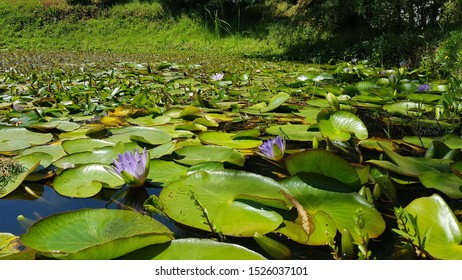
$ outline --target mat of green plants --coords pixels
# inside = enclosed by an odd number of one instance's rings
[[[0,237],[0,259],[379,259],[427,258],[432,259],[462,259],[460,218],[462,191],[462,176],[460,116],[462,105],[453,82],[443,77],[437,78],[425,69],[411,69],[404,65],[388,69],[372,67],[359,60],[332,65],[319,65],[232,58],[158,61],[155,57],[133,57],[103,53],[36,53],[3,51],[7,65],[0,73],[0,208],[3,216]],[[125,177],[114,173],[114,165],[119,156],[134,151],[149,155],[144,185],[131,187]]]
[[[202,7],[190,1],[176,7],[172,1],[128,1],[0,0],[0,128],[0,233],[0,259],[403,259],[461,259],[460,201],[462,189],[460,119],[461,106],[460,33],[456,31],[457,5],[445,5],[443,10],[417,2],[409,9],[428,21],[418,22],[401,7],[400,19],[374,16],[361,23],[383,35],[355,40],[354,32],[340,36],[319,21],[311,26],[303,22],[310,17],[282,0],[251,7],[250,1],[210,1]],[[270,58],[292,56],[332,62],[328,65],[276,62]],[[309,11],[326,15],[337,9],[313,5]],[[401,34],[392,34],[386,26],[395,26],[406,29]],[[362,56],[369,56],[369,62],[356,59],[343,63],[337,60]],[[249,57],[265,57],[271,60],[254,60]],[[389,62],[403,60],[398,67]],[[261,15],[256,23],[251,15]],[[389,67],[373,67],[387,62]],[[346,15],[357,13],[353,8]]]

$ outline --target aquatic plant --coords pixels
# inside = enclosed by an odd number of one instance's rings
[[[224,78],[224,74],[222,73],[214,73],[216,74],[212,74],[210,78],[211,78],[212,81],[219,81],[223,79]]]
[[[149,155],[145,147],[143,153],[140,154],[138,150],[134,152],[126,152],[123,154],[118,153],[118,160],[113,160],[114,169],[130,187],[139,187],[144,185],[147,176],[149,172]]]
[[[275,137],[263,142],[263,144],[259,146],[260,154],[265,157],[271,160],[279,161],[283,158],[286,147],[286,140],[279,136]]]

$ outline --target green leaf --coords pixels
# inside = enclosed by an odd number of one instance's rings
[[[203,132],[199,134],[199,139],[203,142],[208,144],[231,147],[238,149],[250,149],[255,148],[261,145],[263,142],[259,139],[252,138],[244,139],[236,139],[236,137],[239,134],[214,131],[208,132]]]
[[[11,163],[18,167],[14,169],[18,170],[12,174],[4,174],[2,169],[2,178],[0,186],[0,198],[4,197],[16,189],[24,180],[27,176],[31,173],[39,166],[41,159],[35,154],[32,154],[19,157]],[[0,163],[5,164],[2,160]]]
[[[170,161],[166,161],[158,159],[150,160],[150,167],[149,172],[146,179],[153,181],[151,182],[163,183],[165,184],[182,178],[187,176],[188,168],[182,165]]]
[[[418,177],[420,181],[425,187],[435,189],[440,191],[445,194],[451,198],[462,198],[462,179],[455,174],[451,172],[441,172],[434,170],[436,171],[426,171],[421,173]]]
[[[298,153],[290,155],[286,160],[286,167],[290,174],[294,175],[300,172],[308,172],[320,174],[327,177],[333,178],[349,187],[351,191],[358,191],[361,186],[360,179],[356,170],[349,162],[333,153],[325,150],[317,149],[313,150],[308,150]]]
[[[323,136],[331,140],[348,141],[353,133],[358,139],[363,140],[368,138],[368,131],[361,119],[352,113],[348,111],[341,110],[332,113],[327,111],[321,111],[318,115],[317,119],[319,126],[321,132]]]
[[[67,168],[71,168],[80,165],[88,164],[93,163],[98,163],[109,164],[113,162],[113,159],[116,159],[119,153],[123,153],[125,150],[123,143],[119,143],[119,144],[96,149],[92,151],[82,152],[71,154],[63,157],[53,163],[57,167],[66,169]]]
[[[210,239],[188,238],[184,238],[182,239],[177,239],[170,242],[151,246],[141,249],[126,256],[124,259],[135,259],[172,260],[266,260],[263,256],[240,245],[215,241]]]
[[[422,234],[428,231],[428,237],[423,248],[433,257],[439,259],[449,259],[458,260],[462,259],[462,247],[460,244],[462,240],[462,232],[458,221],[451,209],[439,195],[435,194],[429,197],[425,197],[417,198],[404,208],[410,214],[417,217],[417,225],[421,234]],[[416,231],[413,228],[411,235]],[[408,222],[408,226],[412,226]],[[415,239],[415,244],[418,244]]]
[[[83,152],[92,151],[99,148],[115,146],[116,145],[112,142],[107,141],[99,139],[84,138],[82,139],[66,140],[62,142],[62,146],[65,151],[67,154],[71,154]]]
[[[313,141],[313,138],[317,138],[319,140],[323,139],[321,133],[317,130],[313,131],[309,130],[311,126],[309,125],[299,125],[295,124],[293,125],[290,124],[286,125],[273,125],[266,129],[266,133],[273,135],[278,135],[288,140],[295,141]]]
[[[164,212],[172,219],[179,223],[204,230],[219,233],[227,235],[252,237],[256,231],[263,234],[273,231],[282,223],[283,219],[281,215],[269,208],[288,209],[293,205],[281,194],[282,186],[275,181],[269,178],[243,171],[226,170],[222,171],[196,172],[187,177],[166,185],[162,190],[159,197],[164,208]]]
[[[46,145],[36,146],[26,149],[21,152],[21,155],[26,155],[37,152],[46,153],[52,156],[53,158],[53,162],[66,155],[66,153],[63,148],[62,145],[53,143],[55,144]]]
[[[33,132],[21,127],[14,127],[0,126],[0,152],[18,150],[30,147],[30,146],[41,145],[46,143],[52,140],[53,135],[49,133],[43,133]]]
[[[187,146],[180,149],[174,151],[172,154],[173,159],[178,162],[183,164],[190,165],[194,165],[199,163],[208,162],[226,162],[240,166],[243,166],[245,160],[243,155],[234,149],[230,147],[214,146],[208,146],[194,145],[192,146]]]
[[[172,138],[169,134],[162,130],[157,128],[144,127],[128,126],[130,127],[116,128],[109,130],[113,135],[104,140],[115,143],[121,142],[128,143],[126,142],[136,141],[148,144],[154,145],[158,145],[170,142]]]
[[[93,196],[99,192],[102,187],[113,188],[113,189],[120,188],[125,182],[119,177],[108,171],[107,168],[112,168],[111,166],[100,164],[88,164],[82,166],[64,171],[55,178],[53,185],[56,192],[64,196],[73,197],[84,198]]]
[[[371,238],[375,238],[381,235],[385,229],[385,222],[379,212],[361,196],[355,192],[342,192],[341,189],[349,189],[345,186],[341,188],[341,183],[334,179],[313,173],[300,173],[296,175],[282,180],[281,183],[290,193],[306,210],[312,216],[315,221],[315,225],[314,231],[307,241],[303,240],[295,240],[295,241],[306,244],[320,245],[329,242],[334,236],[329,231],[333,225],[325,215],[327,215],[335,224],[336,229],[342,233],[345,228],[351,233],[355,241],[360,241],[360,236],[356,229],[355,214],[356,210],[361,210],[364,216],[365,223],[363,231]],[[322,219],[321,223],[316,221]]]
[[[271,98],[268,104],[259,104],[252,106],[247,109],[243,110],[245,112],[251,114],[258,114],[272,111],[279,107],[280,106],[291,97],[290,96],[289,94],[284,92],[280,92]]]
[[[163,225],[150,217],[134,211],[107,209],[85,209],[52,215],[37,222],[30,227],[27,233],[21,236],[21,242],[30,249],[36,250],[39,254],[60,259],[113,259],[149,245],[167,242],[173,239],[172,233]]]
[[[35,251],[21,249],[22,245],[19,241],[19,237],[9,233],[0,233],[0,260],[33,260],[35,256]]]

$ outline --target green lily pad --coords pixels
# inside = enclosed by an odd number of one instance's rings
[[[231,147],[238,149],[250,149],[258,147],[262,144],[262,140],[253,138],[243,138],[245,139],[240,138],[236,139],[236,136],[240,136],[238,134],[214,131],[208,132],[203,132],[199,135],[199,139],[203,142],[208,144]]]
[[[81,125],[73,122],[66,121],[54,120],[55,121],[51,121],[44,123],[37,123],[32,125],[31,127],[41,130],[45,130],[58,129],[58,130],[68,132],[73,131],[79,128],[80,126]]]
[[[179,179],[187,176],[188,168],[184,166],[171,161],[166,161],[158,159],[154,159],[150,161],[150,167],[149,172],[147,176],[147,179],[153,182],[161,183],[165,184]]]
[[[33,132],[21,127],[12,127],[0,126],[0,152],[8,151],[12,151],[24,149],[32,146],[45,144],[53,139],[53,135],[49,133],[43,133]]]
[[[119,143],[114,146],[109,146],[93,150],[94,151],[81,152],[68,155],[61,158],[53,163],[57,167],[65,169],[74,167],[80,165],[92,163],[98,163],[109,164],[113,162],[113,159],[116,159],[119,153],[123,153],[125,150],[124,143]]]
[[[171,118],[170,116],[161,115],[154,118],[153,117],[152,115],[148,115],[150,116],[146,116],[135,118],[127,118],[128,123],[140,126],[145,126],[149,127],[150,126],[154,126],[166,124],[170,122]]]
[[[52,157],[53,162],[66,155],[66,153],[63,148],[61,144],[58,144],[54,143],[49,145],[44,145],[31,147],[22,151],[20,155],[26,155],[37,152],[44,153],[46,153],[52,156]]]
[[[309,125],[292,125],[273,125],[266,129],[266,133],[273,135],[278,135],[288,140],[295,141],[313,141],[313,137],[319,140],[323,139],[321,133],[317,130],[313,131],[309,130],[311,126]]]
[[[334,239],[337,233],[337,227],[335,223],[330,216],[323,211],[318,211],[309,213],[313,221],[314,225],[314,230],[309,236],[303,228],[301,222],[297,220],[293,221],[284,220],[282,226],[275,231],[279,233],[284,235],[294,241],[303,244],[313,246],[322,246]]]
[[[286,160],[286,167],[290,174],[294,175],[300,172],[308,172],[320,174],[327,177],[333,178],[350,188],[350,191],[358,191],[361,186],[360,179],[356,170],[349,162],[334,153],[319,149],[312,150],[308,150],[298,153],[290,155]]]
[[[19,237],[16,236],[10,233],[0,233],[0,260],[33,260],[35,257],[35,252],[31,250],[27,250],[21,249],[22,245],[19,241]]]
[[[289,94],[284,92],[280,92],[271,98],[268,104],[264,103],[258,104],[250,107],[244,110],[243,111],[250,114],[257,114],[269,112],[274,110],[280,106],[291,97],[290,96]]]
[[[188,238],[184,238],[182,239],[177,239],[167,243],[153,245],[139,250],[124,257],[124,259],[142,259],[165,260],[266,260],[263,256],[240,245],[215,241],[210,239]]]
[[[462,179],[455,174],[451,172],[441,172],[434,170],[436,171],[426,171],[421,173],[418,177],[420,181],[425,187],[435,189],[440,191],[445,194],[451,198],[462,198]]]
[[[93,196],[98,193],[101,189],[103,187],[115,189],[122,187],[124,181],[119,177],[106,170],[113,167],[101,164],[88,164],[75,168],[66,170],[57,176],[54,181],[53,185],[56,192],[64,196],[81,198],[85,198]]]
[[[192,146],[186,146],[173,152],[172,156],[174,160],[180,163],[188,165],[194,165],[199,163],[208,162],[226,162],[240,166],[243,166],[245,161],[244,156],[236,150],[230,147],[216,146],[208,146],[194,145]]]
[[[99,139],[83,138],[82,139],[66,140],[62,142],[62,146],[64,150],[67,154],[72,154],[76,153],[92,151],[96,149],[110,146],[114,146],[116,145],[112,142],[107,141]]]
[[[423,112],[428,112],[432,110],[432,106],[425,104],[421,102],[403,101],[397,101],[399,102],[395,102],[388,104],[383,105],[383,110],[384,110],[390,113],[395,113],[406,116],[417,116],[421,114]]]
[[[349,189],[334,179],[314,173],[300,173],[291,177],[279,181],[290,193],[307,211],[313,218],[327,223],[328,224],[317,223],[318,227],[315,226],[314,231],[307,241],[303,240],[294,240],[305,244],[313,243],[318,245],[328,243],[334,236],[328,230],[333,227],[326,215],[334,222],[337,230],[341,232],[346,229],[350,232],[355,240],[359,241],[361,237],[356,228],[355,216],[358,211],[362,213],[365,223],[363,230],[371,238],[375,238],[381,235],[385,229],[385,223],[380,213],[360,195],[355,192],[346,192],[341,190]]]
[[[223,171],[196,172],[183,179],[170,183],[163,188],[159,196],[161,200],[166,214],[178,223],[208,231],[213,231],[226,235],[252,237],[256,231],[264,235],[278,228],[283,221],[283,217],[269,207],[281,209],[289,209],[293,205],[281,194],[282,186],[275,181],[269,178],[243,171],[225,170]]]
[[[411,202],[404,210],[417,218],[417,224],[422,239],[424,233],[428,232],[424,248],[432,257],[440,259],[449,259],[458,260],[462,259],[462,247],[460,244],[462,240],[462,232],[458,221],[453,212],[442,198],[439,195],[435,194],[429,197],[424,197],[418,198]],[[411,235],[416,231],[408,222],[407,226],[411,228]],[[418,244],[417,240],[413,241],[417,246]]]
[[[170,142],[172,138],[169,134],[162,130],[157,128],[146,127],[142,127],[130,126],[132,127],[116,128],[109,130],[113,135],[104,140],[115,143],[122,142],[126,143],[131,141],[135,141],[144,143],[152,145],[158,145]]]
[[[368,138],[368,132],[367,128],[364,124],[361,119],[351,112],[342,110],[343,111],[337,111],[332,113],[327,111],[321,111],[318,115],[318,122],[319,128],[323,136],[332,140],[347,141],[351,138],[351,134],[354,134],[358,139],[363,140]]]
[[[27,247],[32,249],[45,256],[62,259],[113,259],[149,245],[167,242],[173,239],[172,233],[163,225],[150,217],[134,211],[107,209],[86,209],[52,215],[33,224],[25,234],[20,237],[22,243]]]
[[[432,172],[451,172],[450,164],[452,163],[452,160],[443,159],[423,158],[407,156],[402,156],[397,153],[392,151],[384,146],[380,145],[383,150],[386,154],[394,163],[384,160],[371,160],[367,161],[367,162],[386,169],[393,172],[404,175],[412,177],[418,177],[427,171]]]
[[[0,190],[0,198],[4,197],[13,191],[23,182],[26,177],[36,169],[39,165],[41,160],[40,157],[35,154],[31,154],[23,156],[17,158],[12,161],[9,159],[5,159],[1,162],[3,166],[1,171]],[[7,168],[6,166],[10,166],[11,164],[11,168]]]

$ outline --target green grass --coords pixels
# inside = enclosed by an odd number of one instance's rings
[[[126,53],[150,53],[165,54],[174,52],[193,55],[210,54],[214,55],[259,56],[275,56],[281,53],[281,49],[273,42],[239,34],[235,32],[230,36],[218,36],[207,26],[213,24],[198,17],[182,15],[174,18],[157,2],[139,2],[138,0],[105,8],[74,6],[67,5],[63,0],[34,1],[14,0],[0,0],[0,31],[0,48],[12,50],[22,49],[27,50],[52,51],[64,50],[81,51],[108,51]]]

